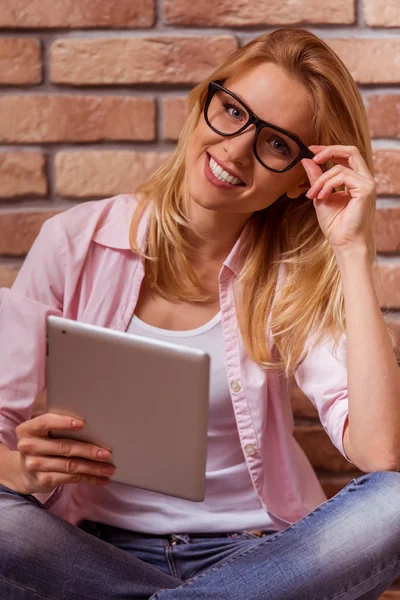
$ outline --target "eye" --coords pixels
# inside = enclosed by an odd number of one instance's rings
[[[268,141],[274,151],[278,153],[286,156],[290,155],[291,151],[288,145],[285,141],[278,137],[274,137],[276,138],[272,138]]]
[[[225,102],[223,106],[229,116],[236,120],[241,120],[245,116],[243,110],[238,106],[230,102]]]

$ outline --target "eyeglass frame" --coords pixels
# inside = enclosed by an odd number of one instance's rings
[[[232,137],[237,135],[254,123],[256,130],[253,145],[253,151],[256,158],[261,165],[272,172],[281,173],[288,171],[305,158],[313,159],[314,155],[304,143],[300,139],[297,135],[287,132],[286,130],[261,119],[234,93],[221,85],[222,82],[216,81],[211,81],[208,87],[208,93],[203,112],[206,123],[215,133],[225,137]],[[277,170],[265,165],[258,155],[257,150],[257,143],[259,134],[264,127],[268,127],[290,138],[298,144],[300,151],[294,161],[282,170]],[[213,97],[218,90],[221,90],[232,97],[245,108],[249,115],[249,118],[246,124],[234,133],[222,133],[211,125],[207,115],[209,106]]]

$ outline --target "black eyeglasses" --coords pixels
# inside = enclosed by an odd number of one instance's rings
[[[254,123],[256,130],[253,146],[254,153],[258,161],[266,168],[274,172],[279,173],[287,171],[293,167],[303,158],[313,158],[314,155],[297,136],[259,118],[232,92],[222,86],[220,82],[210,82],[208,89],[208,94],[204,108],[204,117],[209,127],[218,134],[227,137],[237,135]]]

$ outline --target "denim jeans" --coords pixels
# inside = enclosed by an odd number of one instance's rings
[[[18,494],[0,485],[0,600],[149,600],[335,600],[377,600],[400,572],[400,472],[381,471],[364,475],[353,480],[335,496],[283,531],[258,537],[245,533],[229,536],[176,534],[172,536],[147,536],[89,522],[77,527],[46,511],[35,498]]]

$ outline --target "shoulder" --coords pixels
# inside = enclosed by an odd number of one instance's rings
[[[51,235],[57,232],[59,243],[72,242],[74,246],[79,245],[87,246],[94,240],[107,246],[124,249],[129,249],[129,236],[130,222],[138,202],[134,195],[122,194],[102,200],[83,202],[52,217],[43,225],[42,235]]]

